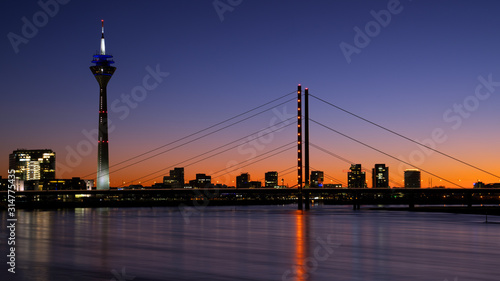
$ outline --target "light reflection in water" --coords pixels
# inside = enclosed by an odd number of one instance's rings
[[[309,230],[308,217],[307,212],[297,210],[294,215],[295,215],[295,267],[293,271],[292,271],[298,281],[304,281],[309,280],[309,275],[306,271],[307,266],[305,262],[309,252]]]
[[[312,281],[335,280],[413,280],[417,281],[453,279],[456,275],[461,280],[498,280],[498,240],[499,224],[484,224],[484,216],[371,211],[353,212],[350,208],[324,207],[305,212],[296,211],[292,206],[251,206],[232,210],[226,207],[213,207],[190,217],[190,223],[186,223],[180,211],[170,208],[111,208],[41,211],[18,210],[19,223],[16,227],[16,279],[0,270],[0,280],[63,281],[111,280],[126,270],[127,276],[137,276],[136,280],[158,281],[163,280],[297,280]],[[5,232],[7,212],[0,212],[0,226]],[[7,253],[7,243],[1,242],[0,252]]]

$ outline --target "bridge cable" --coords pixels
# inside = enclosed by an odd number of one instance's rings
[[[449,180],[443,178],[439,176],[421,168],[414,165],[389,154],[378,149],[365,143],[358,140],[340,132],[334,129],[316,121],[312,119],[308,119],[311,121],[325,128],[345,137],[360,144],[378,152],[385,155],[398,161],[406,164],[410,166],[418,169],[422,171],[438,178],[452,184],[461,188],[465,188]]]
[[[292,119],[295,119],[295,116],[285,120],[268,127],[252,133],[243,137],[230,142],[190,158],[156,171],[141,177],[128,182],[133,182],[153,175],[164,171],[176,166],[203,156],[210,153],[218,150],[225,147],[250,137],[255,134],[262,131],[270,129],[280,124],[285,123]],[[276,128],[256,137],[248,139],[244,143],[239,143],[235,146],[231,146],[231,147],[224,150],[211,155],[204,158],[188,164],[182,165],[185,167],[192,165],[213,157],[242,145],[250,142],[260,137],[263,137],[267,135],[275,132],[289,126],[293,124],[293,122],[282,127]],[[119,185],[124,186],[125,184]]]
[[[260,155],[256,157],[257,158],[263,157],[265,155],[282,148],[284,149],[276,153],[267,156],[261,159],[253,161],[248,164],[241,166],[222,174],[216,176],[211,178],[217,178],[242,168],[245,167],[252,165],[263,160],[265,160],[271,157],[284,152],[293,148],[292,144],[296,144],[296,140],[286,144],[269,151]],[[252,159],[248,159],[239,163],[236,165],[230,168],[232,168],[236,166],[254,159],[253,157]],[[225,168],[225,169],[220,170],[213,173],[211,174],[217,174],[224,171],[228,170],[229,168]],[[289,146],[291,147],[285,148],[283,147]]]
[[[405,136],[396,132],[376,123],[366,119],[347,110],[342,108],[322,99],[311,94],[308,94],[312,97],[344,112],[373,125],[402,138],[414,143],[418,145],[426,148],[451,159],[473,168],[500,179],[500,176],[494,174],[478,167],[456,158],[450,155],[430,147],[424,144],[420,143]]]
[[[222,176],[235,171],[239,169],[256,163],[262,161],[279,154],[291,149],[295,147],[293,146],[290,147],[282,150],[278,152],[261,159],[257,160],[254,161],[248,164],[229,171],[223,174],[213,177],[212,175],[211,179],[214,179]],[[279,149],[296,143],[295,141],[292,142],[284,145],[267,152],[257,157],[258,158],[264,156],[264,155],[272,152]],[[217,171],[216,174],[234,167],[233,165],[233,167],[230,167]],[[239,163],[238,165],[245,162],[252,160],[253,159],[247,159],[249,160]],[[145,181],[145,182],[149,181],[154,179],[155,178],[150,178]]]
[[[109,172],[108,174],[111,174],[153,158],[165,153],[186,145],[218,132],[242,122],[252,118],[286,103],[296,99],[295,97],[272,107],[264,110],[252,115],[245,118],[232,123],[216,130],[205,134],[196,138],[180,144],[176,146],[150,156],[132,163]],[[162,146],[141,154],[128,159],[112,166],[113,167],[124,163],[132,160],[146,154],[164,147],[175,143],[185,139],[208,129],[208,127],[204,129],[190,135],[169,143]],[[236,116],[219,123],[215,125],[210,126],[209,128],[212,128],[216,125],[221,124],[237,117],[241,116],[242,114]],[[253,109],[246,112],[247,113],[254,110],[266,105],[270,103],[265,104]],[[87,177],[91,175],[96,174],[96,171],[90,174],[83,177]]]
[[[334,180],[336,182],[341,184],[345,184],[346,183],[342,181],[338,179],[337,179],[332,176],[325,174],[324,175],[325,178],[329,178],[330,180]],[[310,167],[312,169],[317,170],[319,170],[312,167]]]
[[[288,168],[277,172],[278,174],[278,176],[283,176],[296,171],[297,170],[297,166],[293,165],[295,166],[292,166]],[[264,178],[261,178],[257,181],[265,181],[265,176]],[[288,171],[288,170],[292,170],[288,172],[285,171]],[[283,172],[287,172],[286,173],[285,173]],[[282,174],[283,173],[285,174]]]
[[[239,114],[200,130],[158,147],[142,153],[120,162],[112,165],[108,168],[111,168],[125,163],[148,154],[165,147],[189,138],[203,132],[223,124],[237,118],[256,110],[277,101],[297,92],[293,91],[289,93],[272,100]],[[207,136],[231,126],[256,116],[277,107],[278,106],[286,103],[296,99],[295,97],[266,110],[260,112],[237,122],[223,128],[207,134],[203,135],[203,136],[189,142],[189,143]],[[83,178],[91,176],[98,172],[93,172],[83,177]],[[154,157],[165,152],[163,152],[152,156]],[[134,165],[140,162],[137,162],[132,165]],[[149,157],[145,159],[150,159]]]
[[[321,150],[321,151],[337,158],[352,165],[352,164],[356,164],[355,163],[340,156],[326,149],[312,143],[310,143],[310,145],[319,150]],[[401,185],[400,184],[400,183],[393,179],[389,178],[389,181],[393,183],[397,186]],[[366,171],[370,174],[373,174],[368,170]]]

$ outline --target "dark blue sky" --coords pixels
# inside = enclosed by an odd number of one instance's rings
[[[310,88],[313,94],[414,139],[431,139],[434,129],[441,129],[447,139],[436,145],[438,149],[493,172],[498,171],[497,126],[500,87],[493,86],[485,99],[474,98],[479,76],[500,82],[499,1],[226,1],[215,1],[219,8],[230,7],[228,11],[218,12],[211,1],[50,1],[50,15],[35,1],[8,1],[1,2],[2,98],[0,109],[2,128],[0,154],[0,175],[7,176],[8,154],[17,148],[51,148],[57,152],[57,162],[69,168],[58,171],[58,177],[84,176],[96,170],[96,149],[87,153],[83,142],[88,139],[83,132],[97,128],[98,86],[88,68],[94,52],[99,48],[100,20],[105,19],[106,49],[115,58],[117,70],[108,87],[109,117],[116,126],[110,136],[110,159],[113,164],[162,145],[293,91],[298,83]],[[453,181],[464,181],[467,187],[478,178],[488,182],[497,180],[434,154],[418,160],[417,146],[369,126],[314,99],[311,103],[312,118],[399,157],[413,157],[416,163]],[[260,117],[183,148],[118,173],[110,178],[112,185],[135,179],[146,173],[164,168],[217,146],[267,127],[276,113],[269,112]],[[397,162],[312,124],[311,136],[317,144],[369,169],[376,163],[388,163],[395,181],[401,181]],[[211,173],[255,155],[242,148],[186,169],[187,180],[196,172]],[[294,165],[295,155],[292,148],[288,153],[242,169],[255,175],[253,179],[260,179],[266,170],[282,170]],[[313,152],[312,166],[343,182],[348,163]],[[148,68],[170,73],[131,106],[122,100],[122,95],[129,95],[142,84]],[[373,36],[347,60],[339,46],[343,42],[355,47],[356,26],[365,32],[370,23]],[[293,126],[276,134],[257,154],[294,140]],[[371,12],[393,9],[386,27],[371,22],[375,20]],[[31,23],[38,21],[37,32],[23,32],[23,16]],[[295,114],[295,104],[289,103],[277,109],[281,112]],[[453,106],[465,103],[468,109],[461,113]],[[69,151],[79,149],[84,152],[71,159]],[[24,41],[16,46],[11,41],[15,38]],[[220,182],[231,183],[229,177]],[[291,174],[288,183],[293,184]]]

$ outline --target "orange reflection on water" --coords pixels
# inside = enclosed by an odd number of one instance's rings
[[[295,213],[295,270],[293,270],[295,279],[301,281],[308,280],[308,275],[305,269],[305,262],[307,255],[308,250],[307,248],[308,238],[307,227],[308,229],[307,217],[307,213],[298,210]]]

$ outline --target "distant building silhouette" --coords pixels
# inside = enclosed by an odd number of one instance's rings
[[[404,173],[405,188],[420,188],[421,186],[421,174],[419,170],[417,169],[406,169]]]
[[[500,188],[500,183],[492,183],[486,184],[480,181],[479,181],[475,183],[474,184],[474,188]]]
[[[49,149],[34,150],[18,149],[9,155],[9,170],[15,170],[15,175],[16,179],[25,181],[38,180],[46,180],[55,179],[55,171],[56,163],[55,152]]]
[[[322,171],[311,171],[310,180],[310,186],[313,187],[323,187],[324,179],[324,172]]]
[[[211,176],[207,176],[206,174],[197,173],[199,174],[196,174],[196,179],[190,181],[190,185],[197,188],[207,188],[212,186],[211,181]]]
[[[343,188],[342,185],[343,184],[333,184],[329,183],[331,184],[324,184],[324,188]]]
[[[348,173],[348,187],[351,188],[366,188],[366,177],[365,173],[362,169],[361,164],[352,164]]]
[[[270,171],[266,173],[265,174],[265,187],[268,188],[274,188],[278,186],[278,172],[274,171]]]
[[[485,188],[485,184],[483,182],[479,181],[475,183],[474,182],[473,188]]]
[[[259,181],[250,181],[249,184],[249,188],[260,188],[262,187],[262,183]]]
[[[8,178],[4,179],[3,179],[1,175],[0,178],[0,191],[4,191],[8,190],[8,186],[11,184],[8,182]]]
[[[181,168],[174,168],[174,170],[170,170],[169,175],[170,176],[164,176],[163,181],[164,185],[168,186],[168,185],[172,187],[173,188],[183,188],[184,186],[184,168],[180,167]]]
[[[389,187],[389,182],[388,184],[389,178],[389,167],[386,167],[385,164],[375,164],[375,166],[372,170],[372,187],[375,188],[385,188]]]
[[[250,186],[249,181],[250,183],[250,175],[247,173],[242,173],[241,175],[236,177],[236,188],[249,188]]]
[[[91,190],[93,187],[93,180],[84,180],[78,177],[74,177],[71,179],[56,179],[40,181],[40,183],[43,187],[43,190]]]

